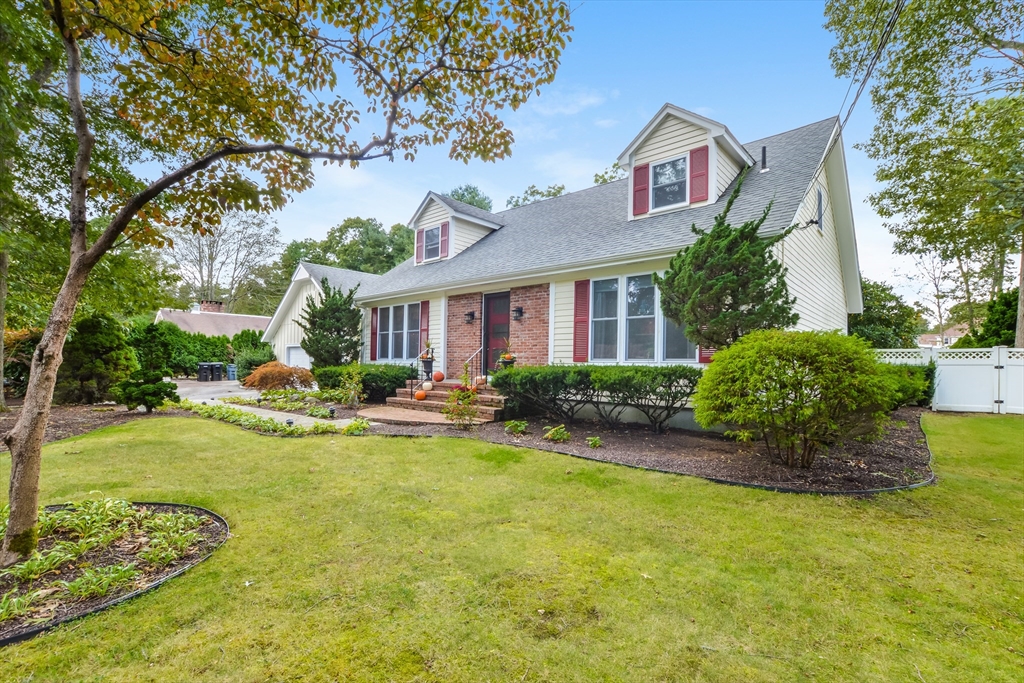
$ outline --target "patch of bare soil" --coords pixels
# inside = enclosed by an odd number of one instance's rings
[[[673,429],[657,435],[645,426],[635,424],[610,431],[596,423],[582,422],[566,425],[573,438],[566,443],[553,443],[542,439],[544,427],[558,424],[544,418],[528,418],[528,433],[517,439],[505,433],[503,422],[487,423],[468,433],[446,425],[413,426],[373,425],[370,434],[471,437],[491,442],[558,452],[590,459],[701,477],[729,483],[748,484],[793,491],[830,493],[867,491],[915,484],[931,479],[930,456],[920,424],[922,408],[906,407],[894,412],[892,423],[882,438],[873,442],[852,441],[831,447],[827,452],[819,455],[810,469],[788,467],[769,457],[763,443],[741,443],[717,434]],[[600,448],[590,448],[585,439],[590,436],[599,436],[603,444]]]
[[[188,513],[203,517],[204,521],[196,530],[202,540],[180,557],[164,567],[156,567],[139,560],[137,553],[146,547],[146,538],[138,534],[130,534],[105,547],[96,548],[84,554],[71,564],[50,572],[29,583],[19,583],[9,576],[0,576],[0,597],[13,590],[19,595],[39,591],[52,591],[54,597],[44,596],[41,602],[27,614],[0,623],[0,643],[15,642],[36,632],[105,608],[131,594],[145,589],[200,562],[228,538],[228,528],[224,522],[201,509],[186,505],[136,504],[137,509],[161,513]],[[80,600],[76,600],[60,589],[58,582],[70,582],[81,576],[84,569],[133,564],[142,573],[133,583],[113,590],[106,595]],[[72,540],[72,535],[64,533],[55,533],[40,540],[39,550],[45,552],[59,542]]]
[[[52,406],[44,438],[45,443],[87,433],[106,426],[121,424],[132,420],[166,416],[185,417],[193,416],[191,412],[174,409],[163,410],[148,414],[137,411],[130,411],[124,406],[117,406],[109,404],[93,405]],[[21,401],[8,401],[11,411],[0,414],[0,434],[5,433],[13,427],[21,411]],[[0,442],[0,452],[7,451],[7,447]]]

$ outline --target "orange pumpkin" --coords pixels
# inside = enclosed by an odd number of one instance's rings
[[[419,401],[425,400],[427,397],[427,392],[423,390],[419,390],[414,393],[414,398]]]
[[[440,382],[444,381],[445,377],[444,373],[440,371],[435,371],[433,374],[433,378],[434,382]]]
[[[477,376],[473,382],[477,385],[481,385],[486,384],[486,377],[484,376]]]

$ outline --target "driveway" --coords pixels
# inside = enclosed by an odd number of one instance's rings
[[[199,382],[193,379],[177,379],[173,382],[178,386],[177,392],[181,398],[199,402],[206,400],[222,398],[229,396],[258,397],[259,391],[244,388],[236,381],[225,380],[217,382]]]

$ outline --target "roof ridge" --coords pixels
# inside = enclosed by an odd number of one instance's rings
[[[747,142],[742,143],[744,147],[756,144],[767,140],[798,131],[820,125],[826,122],[833,122],[837,121],[839,117],[834,115],[818,121],[806,124],[784,131]]]
[[[309,265],[321,268],[328,268],[333,270],[351,273],[361,275],[368,275],[376,277],[381,277],[380,274],[373,273],[335,266],[325,264],[317,263],[310,261],[300,260],[298,265]]]

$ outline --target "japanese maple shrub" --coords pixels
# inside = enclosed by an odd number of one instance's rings
[[[886,409],[894,403],[894,385],[880,368],[869,345],[861,339],[832,332],[792,332],[771,330],[752,332],[728,348],[719,352],[703,374],[694,397],[696,421],[705,428],[720,424],[729,427],[727,434],[743,442],[763,438],[769,454],[789,466],[811,467],[817,454],[831,444],[852,436],[870,436],[879,434],[887,421]]]

